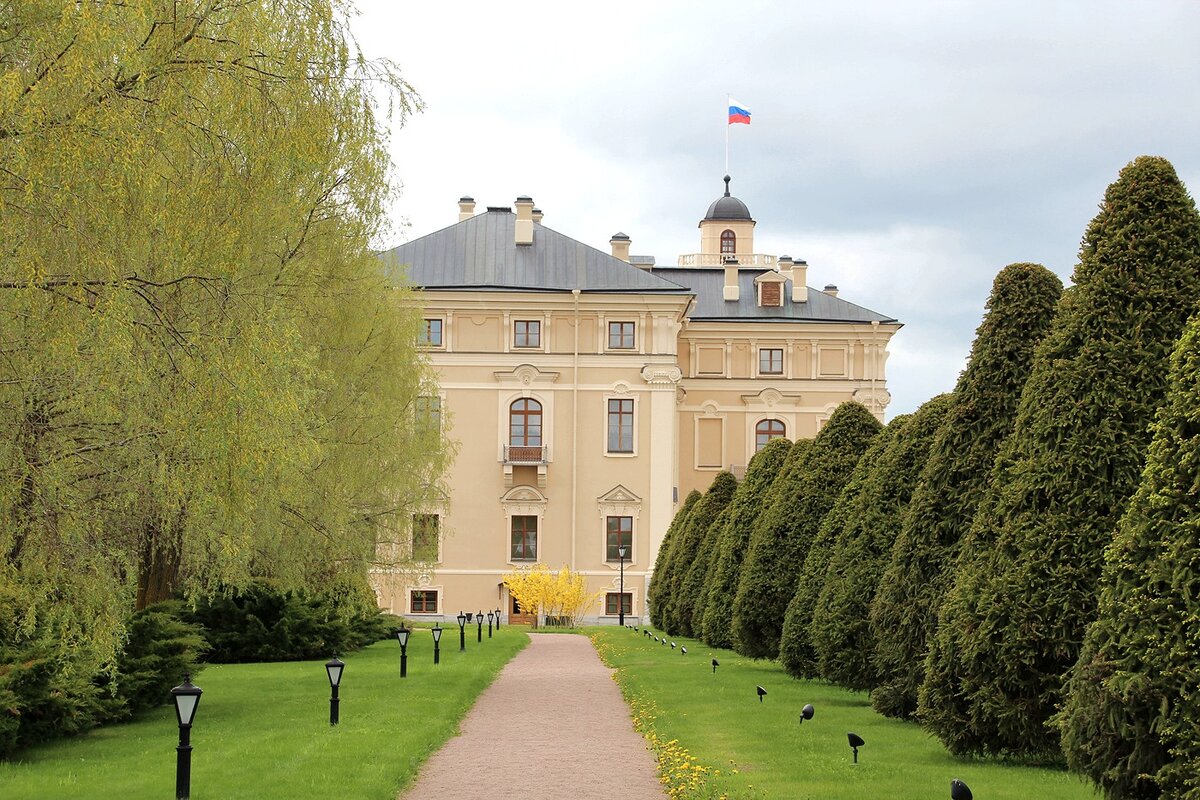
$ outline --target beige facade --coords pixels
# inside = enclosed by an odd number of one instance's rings
[[[704,490],[721,468],[740,475],[758,445],[775,436],[813,437],[838,403],[858,399],[881,418],[888,399],[885,376],[887,342],[900,323],[804,286],[805,264],[752,252],[754,220],[727,189],[700,224],[701,253],[681,256],[677,267],[654,268],[646,258],[629,257],[629,237],[614,234],[604,254],[544,227],[530,198],[476,215],[471,198],[460,200],[458,224],[384,254],[422,288],[428,353],[440,377],[439,405],[444,432],[459,444],[446,504],[415,523],[416,573],[375,575],[381,607],[414,618],[450,620],[460,612],[501,609],[506,620],[515,610],[502,584],[503,573],[538,562],[582,573],[599,599],[586,615],[587,621],[616,621],[622,579],[618,546],[626,546],[623,583],[628,617],[645,617],[645,594],[659,545],[679,502],[692,489]]]

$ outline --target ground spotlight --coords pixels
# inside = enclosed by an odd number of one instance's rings
[[[853,751],[853,763],[858,764],[858,748],[864,746],[865,742],[858,734],[851,732],[847,733],[849,745]]]
[[[953,800],[973,800],[973,795],[969,787],[962,781],[956,778],[951,781],[951,788],[950,795]]]
[[[763,701],[763,697],[767,694],[767,690],[761,686],[756,686],[756,691],[761,704]]]
[[[688,651],[687,650],[686,646],[682,647],[681,648],[681,653],[682,655],[686,655]]]
[[[712,670],[714,675],[719,665],[719,661],[714,657],[711,661]]]
[[[815,710],[812,704],[807,704],[802,707],[800,721],[801,725],[803,721],[812,719]]]

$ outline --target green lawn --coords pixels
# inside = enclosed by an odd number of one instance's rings
[[[674,639],[690,651],[687,655],[619,627],[591,629],[605,662],[618,669],[617,681],[634,708],[635,720],[657,737],[661,765],[665,759],[670,783],[678,797],[775,798],[793,800],[933,800],[948,797],[951,778],[966,781],[977,800],[1082,800],[1098,797],[1088,785],[1065,772],[984,761],[955,759],[917,725],[881,717],[871,710],[867,694],[851,692],[825,683],[793,680],[774,662],[749,660],[727,650],[715,650],[695,640]],[[857,732],[865,741],[855,767],[847,739],[847,732]],[[799,725],[801,707],[807,702],[815,706],[814,718]],[[760,704],[754,688],[759,684],[769,692]],[[721,663],[714,675],[709,662],[714,656]]]
[[[418,766],[456,732],[458,722],[507,661],[529,642],[524,628],[506,627],[480,645],[471,629],[465,654],[458,651],[458,632],[450,627],[442,637],[441,665],[432,665],[432,637],[424,630],[412,634],[408,649],[408,678],[399,679],[399,647],[395,641],[381,642],[345,657],[346,667],[341,685],[340,725],[328,725],[330,691],[322,661],[210,666],[194,679],[204,691],[193,727],[192,799],[199,800],[341,797],[391,799],[414,778]],[[13,800],[56,798],[174,798],[176,727],[173,709],[166,707],[135,722],[98,729],[86,735],[23,751],[13,762],[0,762],[0,799]]]

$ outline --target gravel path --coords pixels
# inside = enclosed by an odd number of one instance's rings
[[[655,758],[642,737],[633,730],[628,708],[588,638],[579,635],[531,634],[531,643],[506,666],[464,719],[460,732],[426,762],[404,800],[613,800],[663,800],[666,796],[656,776]]]

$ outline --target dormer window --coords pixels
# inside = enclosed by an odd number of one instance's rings
[[[721,233],[720,240],[720,251],[722,255],[733,255],[736,251],[736,235],[732,230],[726,229]]]
[[[763,282],[760,286],[761,307],[780,307],[783,305],[782,300],[782,284],[777,282]]]

